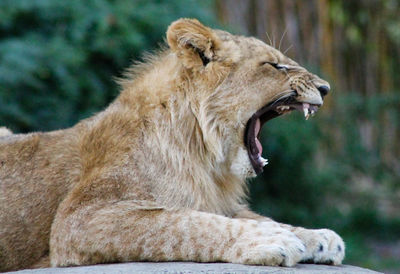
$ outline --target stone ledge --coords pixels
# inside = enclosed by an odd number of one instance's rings
[[[49,268],[17,271],[12,273],[41,274],[88,274],[111,273],[117,273],[121,274],[126,273],[205,273],[252,273],[256,274],[260,273],[289,274],[316,274],[320,273],[335,274],[341,273],[356,274],[366,273],[370,274],[381,273],[358,267],[347,265],[337,266],[333,266],[309,264],[299,264],[295,267],[284,267],[252,266],[238,264],[222,263],[203,263],[181,262],[167,262],[163,263],[143,262],[140,263],[131,263],[109,264],[60,268]]]

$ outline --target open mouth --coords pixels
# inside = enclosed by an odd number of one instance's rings
[[[262,157],[262,146],[259,137],[262,126],[268,121],[281,115],[285,114],[294,110],[298,110],[303,113],[306,119],[315,114],[319,107],[320,106],[296,101],[293,95],[268,104],[253,114],[247,123],[245,133],[245,143],[251,163],[257,175],[263,171],[263,167],[268,164],[268,160]]]

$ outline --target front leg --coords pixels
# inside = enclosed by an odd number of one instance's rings
[[[342,238],[333,231],[328,229],[308,229],[300,227],[296,227],[289,225],[276,222],[269,218],[257,214],[249,210],[245,209],[236,214],[234,218],[253,219],[263,223],[265,222],[277,225],[292,232],[302,241],[306,248],[306,251],[303,256],[301,261],[305,262],[340,265],[345,255],[345,246]]]
[[[181,261],[214,262],[218,261],[248,264],[276,265],[292,266],[302,259],[305,247],[298,238],[290,231],[253,220],[234,219],[218,215],[190,210],[168,210],[160,208],[149,209],[139,208],[134,201],[117,201],[109,204],[87,205],[72,211],[67,208],[60,210],[52,227],[50,246],[51,266],[81,265],[112,262],[141,261]]]

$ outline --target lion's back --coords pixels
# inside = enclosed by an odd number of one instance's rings
[[[32,134],[21,134],[7,135],[0,137],[0,271],[11,270],[17,267],[28,266],[35,262],[47,252],[51,224],[58,205],[67,189],[62,173],[61,166],[69,167],[61,162],[63,154],[54,149],[60,145],[55,146],[57,136],[50,137],[51,134],[39,133]],[[61,160],[55,164],[57,158]]]

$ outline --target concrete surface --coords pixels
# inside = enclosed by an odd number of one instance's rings
[[[119,274],[128,273],[202,273],[206,274],[219,273],[250,273],[259,274],[263,273],[286,274],[316,274],[320,273],[333,274],[341,273],[356,274],[366,273],[371,274],[379,272],[348,265],[334,266],[307,264],[299,264],[295,267],[291,268],[283,267],[251,266],[237,264],[221,263],[198,263],[184,262],[146,263],[142,262],[140,263],[132,263],[108,264],[88,266],[57,268],[49,268],[17,271],[11,273],[38,274],[90,274],[113,273]]]

